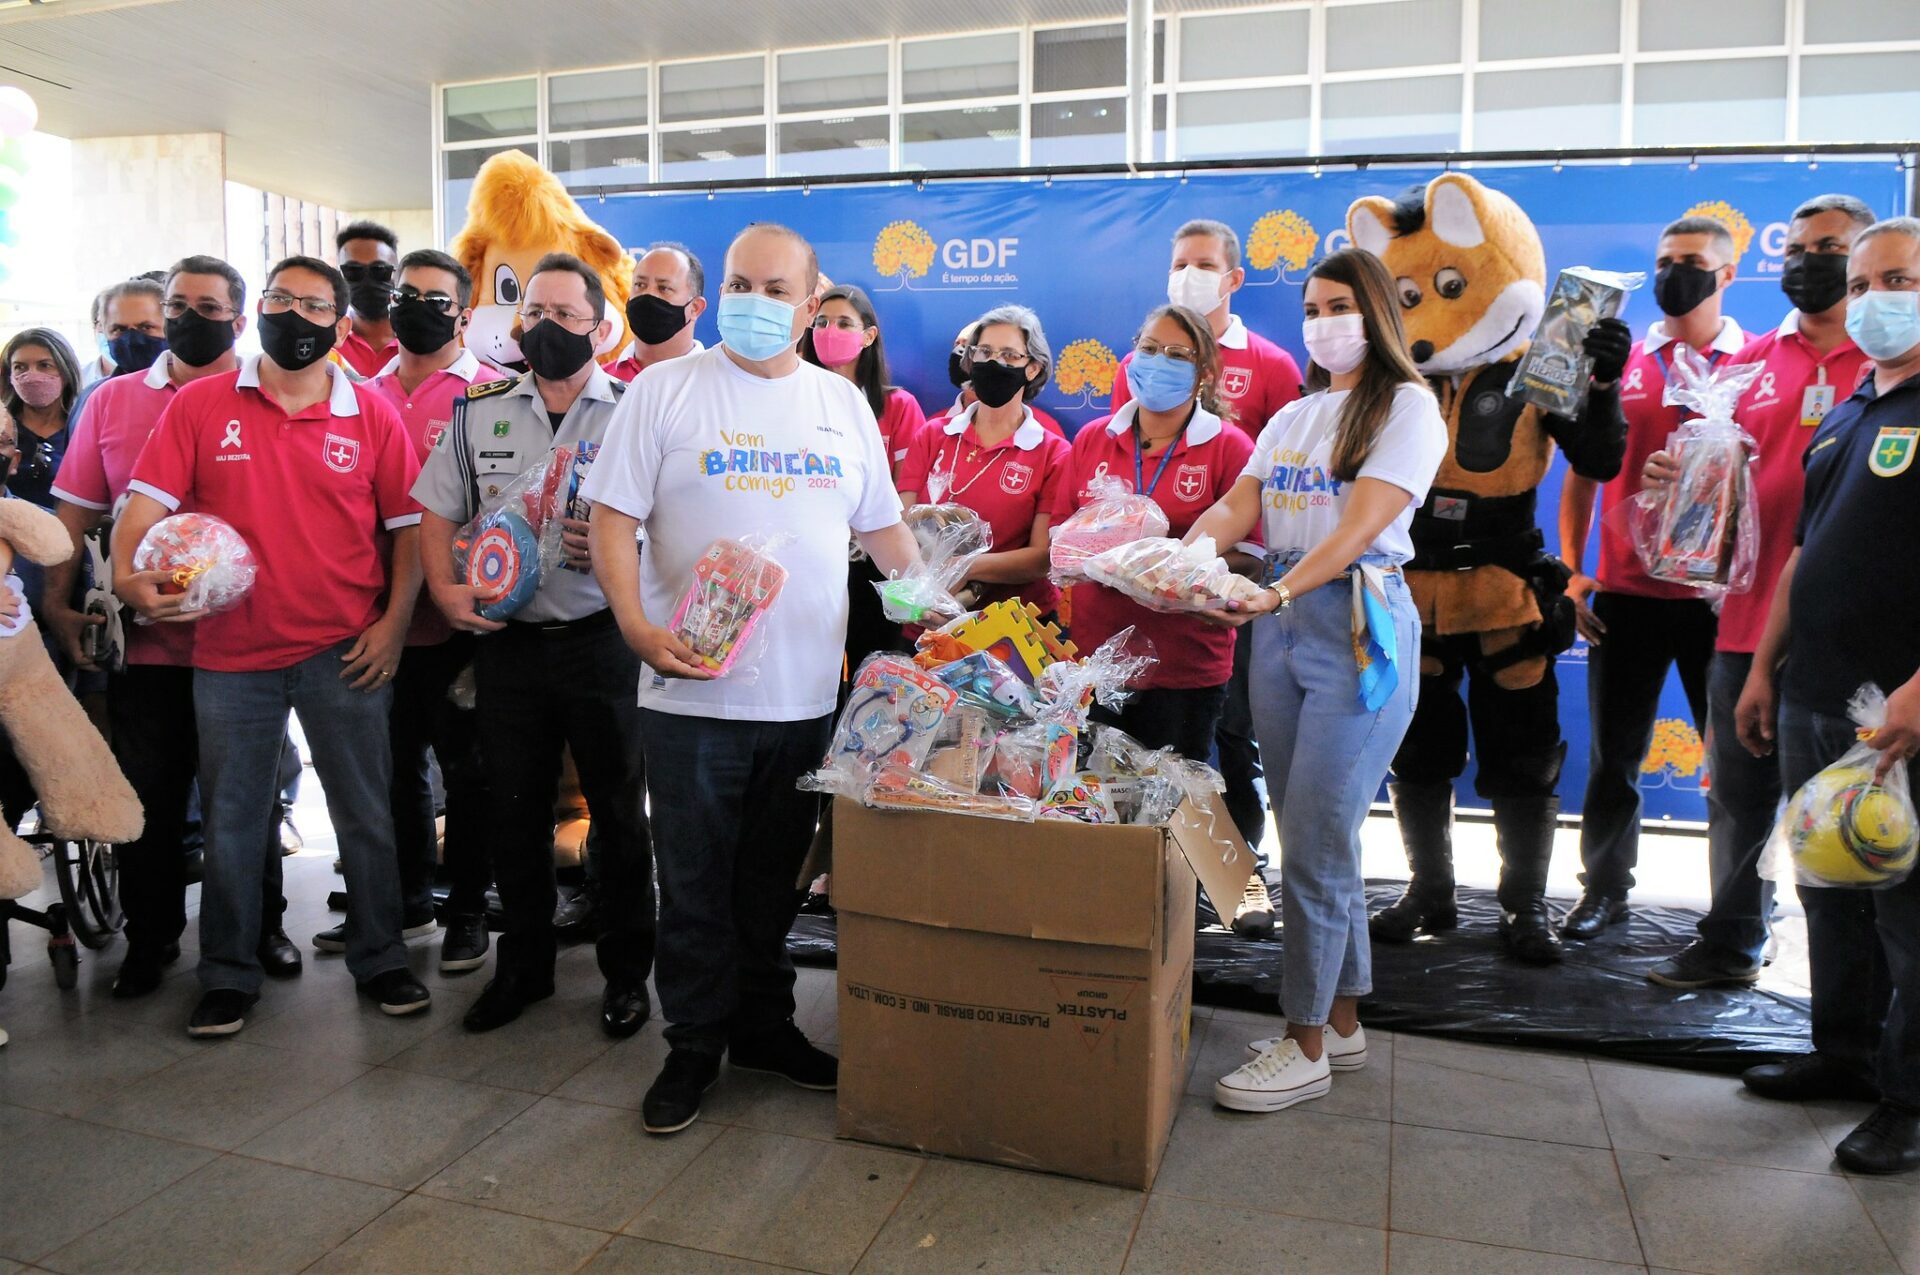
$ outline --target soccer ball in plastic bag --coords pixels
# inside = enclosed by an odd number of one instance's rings
[[[1909,807],[1899,797],[1874,781],[1871,767],[1842,767],[1822,771],[1793,795],[1785,813],[1788,844],[1798,869],[1809,877],[1839,885],[1877,885],[1905,876],[1913,869],[1920,840]]]

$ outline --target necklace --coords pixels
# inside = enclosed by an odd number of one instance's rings
[[[952,476],[952,485],[946,494],[950,497],[958,498],[979,481],[982,476],[994,468],[1010,449],[1003,447],[997,449],[991,453],[986,461],[980,464],[973,476],[963,483],[958,482],[958,471],[960,443],[956,443],[952,463],[948,471]],[[978,454],[978,447],[974,446],[969,450],[967,460],[974,460]]]

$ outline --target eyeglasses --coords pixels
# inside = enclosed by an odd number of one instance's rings
[[[296,296],[282,290],[272,289],[263,292],[260,297],[263,313],[281,313],[297,307],[303,316],[317,323],[331,322],[339,310],[333,300],[316,297]]]
[[[1161,354],[1176,362],[1191,364],[1196,362],[1196,353],[1192,348],[1181,345],[1163,345],[1148,339],[1141,339],[1135,343],[1135,351],[1142,356],[1150,356]]]
[[[340,266],[341,275],[351,284],[355,284],[370,280],[376,283],[390,283],[395,276],[395,267],[391,264],[383,262],[368,263],[348,262]]]
[[[1031,358],[1026,352],[1009,349],[996,349],[985,346],[972,346],[967,351],[966,357],[969,362],[978,363],[995,362],[1007,368],[1024,368]]]
[[[438,292],[422,293],[418,290],[409,286],[404,286],[391,291],[390,301],[395,305],[421,303],[444,315],[456,313],[461,308],[456,298]]]
[[[811,325],[815,329],[824,329],[837,326],[845,330],[859,332],[865,331],[865,327],[859,320],[849,317],[836,318],[822,314],[816,316]],[[956,350],[960,349],[956,344]]]
[[[220,321],[232,318],[236,312],[233,307],[209,300],[204,300],[191,304],[180,298],[169,298],[163,304],[163,313],[169,318],[180,318],[190,309],[204,318],[215,321]]]
[[[522,305],[518,312],[523,328],[531,327],[546,319],[552,319],[568,330],[583,333],[597,324],[598,320],[590,313],[576,311],[562,307],[548,307],[536,304]]]

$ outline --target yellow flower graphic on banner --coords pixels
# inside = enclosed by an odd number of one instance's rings
[[[899,287],[906,288],[910,277],[925,277],[935,257],[936,248],[934,240],[926,230],[913,220],[903,219],[888,223],[875,238],[872,258],[875,269],[883,276],[899,278]]]
[[[1698,203],[1686,211],[1685,216],[1704,216],[1720,222],[1726,226],[1734,241],[1734,255],[1736,262],[1743,256],[1755,234],[1755,228],[1741,211],[1723,199]]]
[[[1704,764],[1704,747],[1701,738],[1688,723],[1680,719],[1663,718],[1656,722],[1651,745],[1641,767],[1642,776],[1659,777],[1660,782],[1648,786],[1683,786],[1672,783],[1677,779],[1694,779],[1701,774]]]
[[[1114,352],[1097,339],[1085,338],[1069,343],[1061,353],[1053,378],[1063,394],[1080,396],[1080,406],[1091,406],[1095,397],[1105,398],[1111,395],[1119,368],[1119,362]]]
[[[1305,217],[1291,209],[1269,211],[1256,220],[1247,238],[1246,249],[1248,263],[1258,270],[1275,270],[1275,282],[1284,281],[1286,269],[1301,270],[1308,265],[1320,240],[1319,234]]]

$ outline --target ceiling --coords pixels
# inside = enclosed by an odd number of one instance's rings
[[[42,131],[73,138],[193,131],[225,132],[230,179],[344,209],[424,208],[431,204],[431,84],[520,73],[1055,21],[1122,18],[1126,0],[883,0],[877,5],[818,0],[276,0],[43,0],[0,9],[0,81],[25,87],[40,105]],[[1232,3],[1160,0],[1155,9],[1232,7]]]

